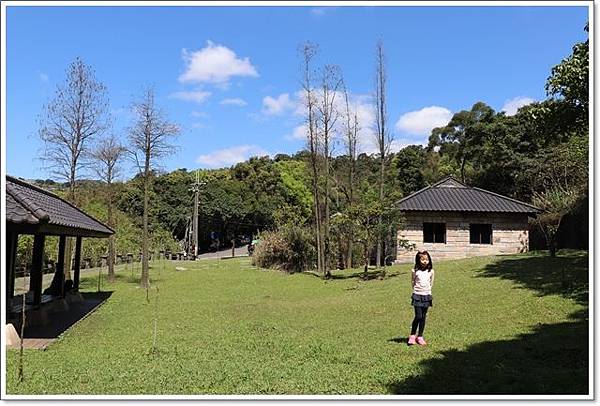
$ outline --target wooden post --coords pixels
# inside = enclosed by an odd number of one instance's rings
[[[65,256],[66,236],[62,235],[59,238],[59,246],[58,255],[55,272],[59,272],[59,278],[61,282],[60,289],[60,296],[64,297],[65,295],[64,289],[65,281],[65,271],[64,273],[65,265]]]
[[[34,237],[32,261],[32,264],[30,276],[30,291],[33,291],[34,295],[34,305],[41,305],[42,285],[42,281],[43,275],[42,271],[43,265],[43,259],[45,240],[45,234],[35,234]]]
[[[14,297],[15,274],[16,256],[18,241],[18,234],[15,232],[7,232],[6,237],[6,280],[7,298],[11,298]]]
[[[75,261],[73,269],[74,270],[74,274],[73,287],[75,291],[79,291],[80,269],[81,254],[82,242],[82,237],[76,237],[76,238]]]
[[[232,257],[235,257],[235,239],[233,239],[231,240],[232,244]]]

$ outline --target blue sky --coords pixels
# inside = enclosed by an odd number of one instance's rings
[[[78,55],[96,70],[96,77],[108,87],[115,134],[124,137],[130,118],[128,106],[146,83],[155,85],[158,103],[171,119],[184,128],[176,143],[181,147],[177,154],[163,161],[163,169],[228,166],[253,154],[293,153],[302,148],[302,117],[299,113],[300,62],[296,46],[307,39],[320,45],[318,64],[332,63],[340,66],[363,124],[362,150],[371,151],[369,128],[373,118],[368,98],[373,89],[375,43],[380,37],[384,42],[388,75],[388,112],[396,149],[408,144],[425,143],[432,126],[446,123],[451,115],[481,100],[510,114],[521,104],[545,98],[544,85],[552,67],[569,55],[573,44],[586,38],[587,7],[176,7],[40,7],[8,6],[6,33],[7,102],[6,167],[9,174],[30,178],[45,178],[49,176],[38,157],[42,146],[37,137],[37,117],[65,76],[65,69]]]

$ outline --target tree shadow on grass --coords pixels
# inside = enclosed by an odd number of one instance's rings
[[[389,269],[383,270],[379,269],[375,269],[367,272],[366,273],[362,270],[350,273],[344,274],[339,274],[333,273],[330,280],[338,280],[357,279],[362,281],[379,280],[387,279],[399,276],[405,273],[396,271],[390,271]]]
[[[561,251],[555,259],[545,255],[537,255],[510,257],[486,265],[482,272],[479,272],[478,277],[495,277],[514,281],[524,288],[533,290],[538,292],[540,296],[551,295],[559,295],[576,301],[577,303],[587,305],[589,300],[588,267],[588,253],[583,251]]]
[[[387,385],[389,392],[395,394],[588,394],[588,322],[587,309],[571,315],[572,321],[555,324],[538,325],[532,333],[522,334],[512,340],[479,343],[468,347],[465,351],[455,350],[444,351],[441,358],[427,359],[420,364],[421,372],[417,375]]]
[[[339,270],[333,270],[331,277],[323,280],[330,281],[341,280],[356,279],[361,281],[382,280],[409,274],[409,272],[397,270],[397,268],[387,267],[385,270],[381,269],[374,269],[370,270],[366,273],[362,270],[355,269],[349,273],[339,273]],[[323,275],[314,271],[304,271],[300,274],[323,279]]]
[[[128,272],[121,272],[119,273],[115,273],[115,282],[123,282],[133,284],[139,284],[141,280],[141,275],[137,273],[132,274]],[[98,286],[98,274],[94,275],[87,275],[80,280],[80,290],[96,290]],[[109,290],[113,284],[108,281],[106,273],[103,273],[101,279],[100,290],[102,291]],[[161,282],[161,275],[157,273],[150,275],[150,284]]]

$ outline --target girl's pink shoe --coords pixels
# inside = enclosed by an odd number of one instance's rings
[[[416,335],[410,335],[407,343],[409,345],[415,345],[416,343]]]
[[[417,337],[416,341],[419,345],[423,346],[427,345],[426,341],[422,338],[424,337]]]

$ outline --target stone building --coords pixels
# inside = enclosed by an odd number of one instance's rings
[[[398,245],[396,262],[413,262],[417,250],[427,250],[434,259],[462,258],[476,256],[519,253],[528,251],[529,239],[529,229],[528,218],[537,214],[540,210],[532,205],[485,190],[468,186],[451,177],[450,177],[414,193],[398,202],[399,206],[405,217],[404,227],[398,231],[398,241],[405,240],[415,245],[415,249],[406,249]]]

